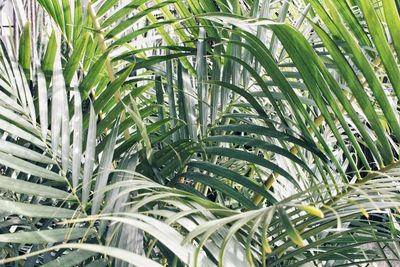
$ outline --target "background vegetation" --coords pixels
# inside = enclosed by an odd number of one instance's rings
[[[40,0],[34,1],[0,0],[2,22],[7,21],[10,28],[2,27],[0,58],[0,264],[11,266],[345,266],[397,265],[399,258],[399,196],[400,184],[399,161],[400,33],[399,0],[125,0]]]

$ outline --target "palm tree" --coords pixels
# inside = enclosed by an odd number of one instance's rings
[[[400,94],[400,74],[398,63],[400,52],[400,29],[399,2],[394,0],[307,0],[247,1],[229,0],[135,0],[129,1],[107,0],[41,0],[35,1],[12,0],[16,20],[14,35],[2,37],[0,57],[0,264],[7,266],[236,266],[370,266],[377,263],[395,267],[399,260],[399,152],[400,128],[398,106]],[[30,5],[28,15],[21,10]]]

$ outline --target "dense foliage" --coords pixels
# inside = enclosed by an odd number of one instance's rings
[[[400,118],[398,105],[400,97],[400,21],[398,0],[62,0],[0,0],[0,7],[13,6],[15,28],[2,36],[0,54],[0,265],[9,266],[362,266],[379,262],[387,266],[396,266],[400,258],[399,235],[400,174],[399,169]]]

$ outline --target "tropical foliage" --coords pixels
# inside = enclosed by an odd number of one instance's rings
[[[39,0],[35,1],[1,0],[0,7],[13,6],[15,28],[2,36],[0,54],[0,265],[12,266],[364,266],[380,262],[389,267],[398,264],[400,254],[399,241],[400,168],[399,164],[400,122],[398,105],[400,97],[400,2],[396,0],[201,0]]]

